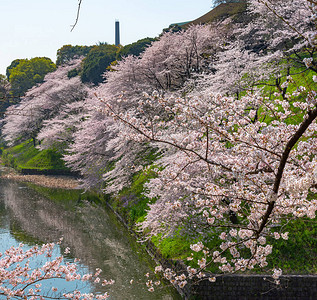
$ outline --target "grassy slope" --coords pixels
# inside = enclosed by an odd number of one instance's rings
[[[64,163],[61,159],[61,155],[53,150],[45,150],[41,151],[37,149],[33,146],[33,142],[27,141],[16,146],[3,150],[2,157],[4,163],[13,167],[18,170],[28,169],[45,170],[50,170],[67,171],[68,169],[64,164]]]
[[[186,28],[190,26],[190,25],[194,25],[210,23],[218,20],[227,18],[228,17],[232,17],[240,19],[240,16],[246,11],[246,7],[247,7],[246,3],[225,3],[221,4],[204,15],[182,26],[182,27]]]

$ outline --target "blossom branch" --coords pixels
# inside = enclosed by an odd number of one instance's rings
[[[277,174],[275,178],[274,185],[272,190],[275,196],[277,195],[285,166],[290,153],[293,148],[298,141],[302,136],[306,130],[313,122],[317,116],[317,107],[313,110],[308,112],[308,117],[305,119],[296,132],[288,142],[286,145],[279,165]],[[276,196],[269,200],[268,207],[257,232],[257,237],[265,227],[274,208],[277,196]]]

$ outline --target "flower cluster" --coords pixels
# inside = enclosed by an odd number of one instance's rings
[[[75,290],[70,293],[66,293],[59,291],[57,287],[52,287],[50,291],[42,290],[42,282],[52,279],[61,279],[67,281],[80,281],[84,282],[88,280],[92,280],[97,284],[100,280],[99,276],[102,271],[98,268],[94,274],[79,274],[77,263],[69,263],[63,264],[63,255],[49,260],[43,265],[36,268],[32,268],[30,263],[31,259],[43,256],[51,259],[55,244],[49,243],[41,246],[35,246],[25,251],[22,243],[17,247],[12,247],[8,249],[2,254],[0,254],[0,296],[3,295],[8,299],[12,298],[19,299],[52,299],[107,299],[109,296],[107,292],[102,294],[82,293],[78,290]],[[101,284],[106,286],[115,282],[106,280]],[[67,247],[65,253],[70,251]]]

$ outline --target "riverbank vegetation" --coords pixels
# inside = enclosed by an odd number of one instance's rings
[[[76,58],[45,76],[44,82],[29,90],[19,104],[8,108],[3,129],[3,137],[10,146],[31,140],[41,152],[55,150],[70,169],[81,174],[81,188],[85,190],[97,190],[111,196],[111,203],[128,221],[132,227],[142,231],[145,238],[152,240],[165,256],[186,261],[189,265],[186,276],[164,274],[183,288],[189,279],[209,277],[210,281],[224,273],[259,272],[272,272],[276,284],[282,271],[317,273],[316,257],[317,164],[316,153],[317,111],[316,0],[282,1],[249,0],[246,21],[229,17],[210,24],[193,26],[178,32],[165,32],[138,56],[127,56],[113,63],[103,76],[105,80],[95,87],[83,83],[78,76],[68,76],[70,71],[81,68],[86,63]]]
[[[12,167],[17,170],[23,173],[23,171],[28,170],[34,170],[43,171],[52,170],[63,173],[70,170],[66,167],[61,154],[51,149],[41,151],[34,147],[33,141],[28,140],[24,142],[12,147],[4,149],[2,152],[2,162],[7,165]]]

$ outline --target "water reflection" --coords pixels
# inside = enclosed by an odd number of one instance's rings
[[[128,299],[162,299],[167,300],[180,298],[173,290],[164,288],[154,293],[149,293],[144,285],[145,279],[144,274],[149,271],[153,263],[146,253],[139,247],[126,230],[116,219],[113,215],[100,208],[87,204],[80,206],[71,205],[46,199],[35,191],[20,183],[1,179],[0,184],[0,248],[7,248],[13,245],[17,245],[21,242],[31,245],[44,242],[58,241],[60,237],[64,237],[63,247],[70,247],[73,256],[81,259],[82,263],[92,272],[99,266],[103,271],[103,279],[114,279],[116,283],[109,290],[112,299],[117,300]],[[130,285],[130,279],[142,283]]]

